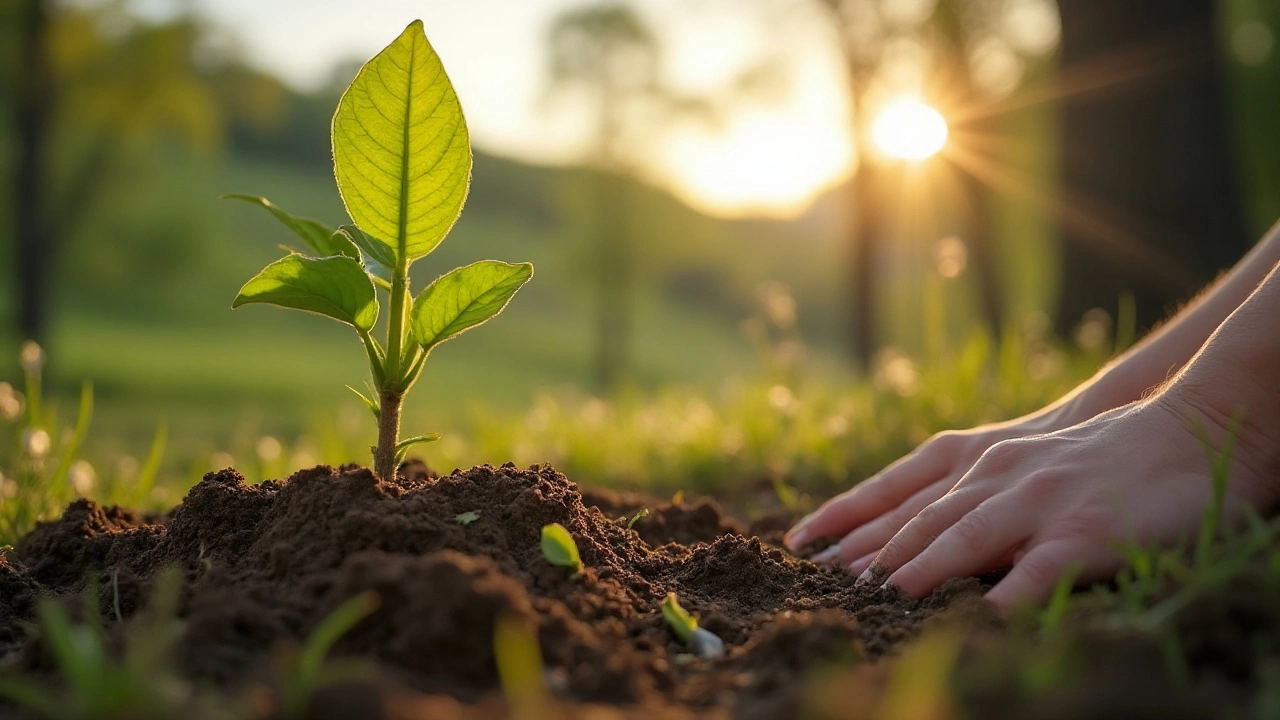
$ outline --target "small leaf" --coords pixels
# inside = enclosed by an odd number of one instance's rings
[[[341,255],[359,260],[360,256],[358,250],[348,237],[335,235],[335,231],[322,223],[308,218],[297,217],[283,210],[264,197],[242,194],[227,194],[222,199],[236,199],[260,206],[268,211],[306,243],[317,256],[322,257]]]
[[[388,288],[393,276],[394,256],[386,245],[370,237],[354,225],[342,225],[336,232],[359,249],[358,255],[362,255],[362,262],[368,272],[376,278],[385,281]]]
[[[432,442],[436,441],[440,439],[440,435],[434,433],[430,433],[425,435],[408,438],[398,442],[395,448],[395,456],[397,465],[403,460],[409,449],[413,445]]]
[[[346,387],[359,397],[372,412],[376,420],[381,418],[381,409],[377,402],[376,402],[358,390],[348,385]]]
[[[673,495],[671,500],[671,504],[675,506],[679,506],[683,504],[685,498],[683,489],[676,491]]]
[[[415,21],[394,41],[363,66],[341,98],[332,123],[332,146],[337,184],[348,213],[360,228],[387,247],[393,258],[408,263],[430,252],[443,240],[459,216],[468,191],[472,159],[467,128],[458,98],[439,58],[425,36],[421,21]]]
[[[626,526],[627,529],[632,529],[636,522],[642,518],[646,517],[651,513],[647,507],[643,507],[633,515],[633,516],[628,522]]]
[[[541,535],[541,549],[544,557],[550,564],[561,567],[571,568],[574,575],[581,573],[583,567],[576,544],[568,531],[561,524],[553,523],[543,527]]]
[[[698,626],[696,619],[683,609],[674,592],[669,592],[661,604],[661,610],[665,620],[682,642],[690,643]]]
[[[455,520],[464,527],[474,522],[480,518],[480,513],[477,511],[467,511],[456,515]]]
[[[235,308],[250,303],[265,303],[312,312],[334,318],[367,332],[375,325],[378,313],[375,289],[368,275],[356,260],[342,256],[315,259],[299,255],[290,255],[271,264],[243,287],[231,305]]]
[[[491,319],[502,311],[513,296],[533,275],[533,267],[530,263],[515,264],[486,260],[456,269],[440,277],[420,293],[413,306],[411,318],[414,337],[425,350],[430,351],[433,347]]]

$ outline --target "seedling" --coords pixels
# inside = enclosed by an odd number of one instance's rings
[[[635,524],[641,519],[648,516],[651,513],[647,507],[641,507],[630,519],[627,523],[626,528],[631,530]]]
[[[325,684],[354,674],[350,666],[325,661],[332,646],[362,620],[376,610],[380,602],[379,596],[372,591],[366,591],[347,600],[322,620],[298,651],[286,651],[277,656],[275,666],[280,715],[285,718],[299,718],[304,716],[309,699]]]
[[[372,410],[378,422],[378,440],[373,452],[375,473],[389,480],[409,447],[439,438],[431,434],[399,439],[402,400],[418,378],[428,355],[438,345],[497,316],[533,272],[533,265],[484,260],[452,271],[436,279],[415,298],[410,295],[410,265],[435,249],[449,232],[461,212],[468,191],[472,161],[468,131],[457,96],[438,57],[425,36],[421,21],[415,21],[392,43],[362,67],[341,98],[331,125],[336,184],[352,223],[335,229],[313,220],[295,217],[261,197],[231,195],[268,210],[306,244],[313,256],[292,251],[267,267],[243,287],[231,305],[265,303],[321,314],[352,326],[366,349],[372,376],[370,396],[355,391]],[[381,310],[378,288],[386,292],[387,312],[385,344],[372,335]]]
[[[561,567],[570,568],[575,576],[582,572],[583,566],[577,547],[572,537],[564,527],[556,522],[543,527],[541,534],[541,549],[544,557],[550,564]]]
[[[467,512],[460,513],[455,516],[455,520],[464,527],[474,522],[479,519],[480,515],[479,511],[465,511]]]
[[[715,659],[725,656],[725,647],[723,641],[713,633],[698,626],[697,620],[680,605],[675,592],[669,592],[661,604],[661,610],[664,618],[680,640],[685,643],[697,656],[707,659]]]

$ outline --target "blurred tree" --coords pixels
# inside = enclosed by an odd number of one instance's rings
[[[591,106],[595,135],[591,144],[589,165],[595,172],[591,180],[595,196],[593,225],[596,302],[594,369],[595,381],[603,390],[614,390],[625,372],[632,330],[631,303],[636,262],[629,233],[626,173],[630,166],[625,143],[633,129],[629,123],[636,105],[651,102],[660,96],[658,81],[659,46],[654,36],[628,5],[609,3],[569,10],[554,21],[549,36],[551,90],[558,93],[573,88],[583,92]]]
[[[849,227],[849,287],[852,294],[849,336],[855,359],[866,369],[876,349],[876,262],[890,231],[883,213],[895,203],[893,179],[900,170],[878,161],[869,137],[877,102],[883,102],[885,92],[918,93],[944,109],[972,108],[987,101],[980,93],[971,66],[983,42],[999,39],[1015,64],[1023,61],[1000,37],[1004,17],[1015,3],[999,0],[914,0],[905,3],[883,0],[822,0],[838,33],[845,58],[856,119],[854,134],[860,164],[848,187],[855,216]],[[963,223],[972,266],[976,270],[980,313],[990,333],[998,338],[1006,319],[1006,304],[996,255],[989,194],[976,176],[962,172],[960,182],[965,211]],[[903,84],[892,76],[902,73],[902,63],[911,63],[913,54],[924,58],[915,69],[920,87],[894,87]],[[969,112],[965,126],[951,128],[954,136],[958,131],[979,137],[990,133],[981,114]]]
[[[56,13],[48,0],[22,0],[19,40],[21,47],[12,99],[16,150],[14,201],[15,283],[18,289],[18,331],[25,337],[47,340],[50,298],[56,275],[53,270],[59,250],[90,216],[99,195],[121,163],[124,147],[170,135],[196,147],[213,148],[222,134],[222,112],[194,61],[199,27],[188,18],[157,25],[132,22],[113,4],[84,10],[58,6]],[[108,33],[102,28],[109,23],[116,32]]]
[[[1122,294],[1133,293],[1139,327],[1149,327],[1245,253],[1253,242],[1242,215],[1244,199],[1238,185],[1228,132],[1223,61],[1216,47],[1215,0],[1071,0],[1061,3],[1063,83],[1112,81],[1104,90],[1069,98],[1063,108],[1063,193],[1069,216],[1063,228],[1063,290],[1056,323],[1063,332],[1071,329],[1091,307],[1113,308]]]

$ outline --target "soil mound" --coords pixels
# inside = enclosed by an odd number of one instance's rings
[[[176,565],[184,575],[179,612],[185,623],[176,656],[185,676],[235,691],[260,682],[269,674],[272,650],[282,643],[301,643],[343,600],[369,589],[380,595],[380,607],[338,642],[333,654],[376,660],[380,686],[400,689],[366,693],[388,717],[389,699],[410,691],[448,696],[432,700],[451,716],[493,716],[498,683],[492,637],[499,616],[523,617],[538,632],[549,685],[563,701],[614,705],[679,716],[709,712],[746,717],[795,717],[808,667],[837,660],[876,658],[915,633],[948,603],[979,607],[978,581],[955,582],[920,603],[790,555],[744,532],[710,501],[647,504],[652,513],[627,529],[627,520],[644,499],[608,492],[588,494],[550,467],[480,466],[437,478],[419,465],[394,482],[382,482],[364,468],[323,466],[251,487],[233,469],[209,474],[169,513],[153,524],[137,513],[78,500],[56,522],[42,523],[0,565],[0,658],[29,668],[35,661],[23,624],[32,621],[35,599],[42,594],[71,596],[91,583],[108,590],[100,600],[109,623],[117,606],[125,619],[142,607],[160,570]],[[727,657],[714,662],[691,657],[664,623],[658,604],[669,591],[727,644]],[[540,552],[540,528],[554,521],[572,533],[587,569],[575,578],[545,562]],[[330,716],[336,707],[327,703],[315,713]]]

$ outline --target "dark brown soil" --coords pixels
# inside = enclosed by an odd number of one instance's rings
[[[331,655],[340,660],[359,659],[371,673],[326,687],[313,697],[306,716],[314,718],[497,718],[509,716],[496,673],[493,626],[500,616],[520,617],[536,633],[545,663],[544,681],[558,704],[553,712],[520,717],[748,718],[889,718],[895,692],[915,698],[911,717],[1213,717],[1266,700],[1266,683],[1280,684],[1280,603],[1270,602],[1274,574],[1244,575],[1223,592],[1201,600],[1177,618],[1174,654],[1161,638],[1076,623],[1059,643],[998,631],[1005,626],[981,600],[982,580],[952,581],[921,602],[792,556],[775,545],[793,518],[781,510],[743,526],[706,498],[671,504],[617,491],[583,491],[552,468],[480,467],[439,478],[416,463],[395,483],[380,482],[367,469],[320,467],[250,487],[233,469],[207,475],[173,511],[157,519],[78,500],[55,522],[41,524],[0,560],[0,666],[51,677],[56,664],[29,630],[39,596],[73,599],[91,585],[101,588],[100,609],[112,640],[148,602],[158,573],[175,566],[183,575],[176,665],[189,680],[249,700],[268,696],[273,661],[282,647],[297,646],[345,599],[371,589],[381,598],[379,608],[339,641]],[[944,675],[965,712],[928,704],[938,687],[902,685],[902,677],[927,676],[929,663],[898,652],[927,625],[964,628],[959,662]],[[727,657],[713,661],[691,657],[663,621],[658,604],[669,591],[727,644]],[[540,528],[553,521],[567,527],[575,539],[587,569],[575,578],[540,555]],[[274,714],[269,701],[250,704],[259,717]],[[627,522],[641,506],[651,511],[628,529]],[[0,717],[16,716],[13,708],[0,704]],[[462,513],[479,513],[464,526]]]
[[[377,659],[378,687],[350,688],[313,709],[322,716],[355,702],[367,710],[376,699],[389,717],[396,702],[425,703],[420,694],[437,695],[437,716],[488,716],[501,710],[493,647],[494,620],[505,614],[523,617],[537,631],[551,687],[561,702],[609,704],[673,717],[715,714],[749,718],[794,716],[809,669],[834,662],[877,658],[917,633],[928,619],[949,604],[984,613],[976,581],[953,582],[926,602],[912,602],[873,584],[858,586],[846,573],[817,566],[749,535],[707,499],[673,505],[602,491],[584,497],[576,485],[548,466],[525,469],[480,467],[436,479],[420,468],[394,483],[379,482],[367,469],[320,467],[251,487],[233,469],[207,475],[161,523],[150,524],[137,513],[78,500],[57,522],[41,523],[0,565],[0,658],[35,670],[47,665],[24,629],[39,594],[76,595],[89,581],[113,590],[101,598],[104,617],[111,617],[117,602],[126,620],[146,602],[152,580],[165,567],[177,566],[186,573],[180,608],[186,626],[176,652],[184,675],[237,693],[268,678],[272,650],[283,643],[299,643],[344,600],[367,589],[379,594],[381,607],[338,642],[334,654]],[[690,657],[663,621],[658,604],[669,591],[727,644],[728,657],[714,662]],[[553,521],[571,530],[587,569],[574,578],[542,559],[540,529]],[[653,512],[627,530],[625,519],[643,504]],[[479,518],[463,526],[457,515],[476,512]]]

